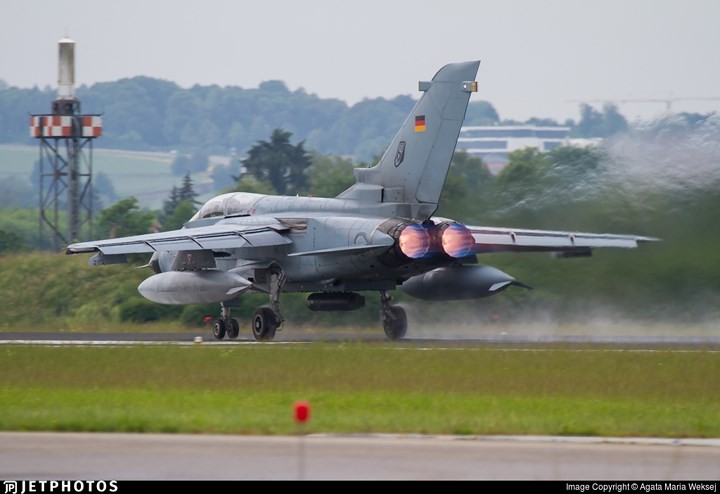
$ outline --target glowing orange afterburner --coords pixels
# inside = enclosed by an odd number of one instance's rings
[[[431,239],[428,231],[419,225],[411,224],[404,228],[398,239],[399,247],[403,254],[412,259],[416,259],[421,258],[427,254],[431,245]]]
[[[442,247],[444,252],[451,257],[456,258],[460,258],[471,255],[475,241],[471,233],[464,225],[458,224],[452,224],[445,229],[442,234]]]

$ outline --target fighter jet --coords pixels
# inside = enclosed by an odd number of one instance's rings
[[[564,256],[586,256],[600,247],[634,248],[653,238],[632,235],[598,234],[472,226],[447,218],[434,217],[471,94],[477,91],[476,76],[480,61],[447,64],[429,81],[419,82],[419,91],[424,92],[376,166],[354,169],[355,184],[334,198],[275,196],[244,192],[226,193],[210,199],[180,230],[70,244],[66,254],[94,253],[89,265],[107,265],[127,262],[126,254],[152,253],[148,266],[156,273],[142,282],[137,289],[146,299],[163,304],[191,304],[220,303],[222,315],[213,322],[213,334],[216,339],[239,337],[239,322],[230,315],[232,305],[243,293],[260,292],[269,295],[269,304],[255,310],[250,324],[255,340],[272,340],[285,321],[279,306],[282,292],[310,292],[306,304],[312,311],[348,311],[363,308],[366,298],[358,292],[380,292],[382,325],[387,339],[396,340],[406,336],[407,317],[403,307],[392,305],[389,292],[398,288],[416,298],[431,300],[475,299],[496,294],[511,286],[526,286],[498,269],[477,263],[478,254],[497,252],[549,252]]]

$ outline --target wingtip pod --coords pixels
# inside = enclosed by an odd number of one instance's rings
[[[615,247],[638,248],[640,244],[654,242],[660,242],[663,240],[655,237],[631,235],[622,235],[605,234],[597,236],[609,238],[611,242],[615,242],[615,244],[605,245],[599,245],[594,247]]]
[[[628,247],[637,248],[641,243],[660,242],[663,240],[655,237],[625,234],[614,234],[610,233],[598,234],[592,234],[578,233],[573,235],[577,237],[592,237],[603,238],[626,243],[626,245],[611,245],[615,247]]]
[[[93,246],[89,246],[88,243],[75,243],[67,246],[65,253],[67,255],[71,255],[83,253],[89,253],[96,252],[97,248]]]

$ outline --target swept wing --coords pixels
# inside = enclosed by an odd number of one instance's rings
[[[473,241],[472,252],[478,254],[496,252],[550,252],[576,254],[589,254],[592,249],[609,247],[618,248],[636,248],[639,243],[659,240],[652,237],[630,235],[605,234],[559,231],[505,228],[481,226],[465,226]]]
[[[292,243],[281,233],[289,230],[288,226],[272,218],[257,218],[241,222],[229,220],[225,223],[141,235],[77,243],[69,245],[67,249],[68,254],[99,252],[105,255],[117,255],[141,253],[151,253],[161,251],[179,251],[208,250],[254,247],[265,247]]]

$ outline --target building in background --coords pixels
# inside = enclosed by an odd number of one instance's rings
[[[498,173],[509,161],[508,156],[510,152],[530,147],[546,152],[560,146],[580,146],[597,145],[600,140],[580,139],[569,139],[570,128],[557,126],[513,125],[509,126],[465,126],[461,128],[456,149],[465,151],[471,155],[482,158],[492,174]]]

